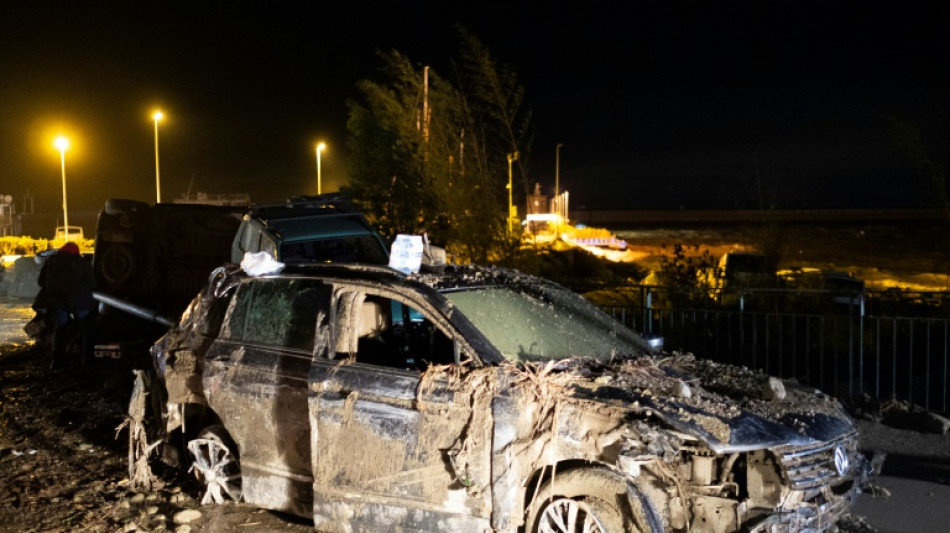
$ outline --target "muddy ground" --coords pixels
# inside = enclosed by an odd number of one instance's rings
[[[127,430],[116,430],[124,422],[132,383],[131,369],[121,363],[99,361],[82,374],[75,369],[50,372],[48,351],[42,348],[11,344],[0,346],[0,532],[70,532],[177,531],[181,532],[254,531],[312,531],[311,523],[240,505],[229,505],[222,508],[198,508],[198,487],[187,475],[165,471],[158,472],[162,481],[158,491],[138,495],[128,489]]]

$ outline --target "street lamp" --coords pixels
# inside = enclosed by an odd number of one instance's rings
[[[61,157],[61,169],[63,193],[63,213],[64,217],[63,221],[64,225],[64,239],[68,241],[69,237],[69,230],[67,208],[66,180],[65,177],[65,152],[69,146],[69,142],[67,138],[63,136],[59,136],[54,141],[54,146],[60,151]]]
[[[559,228],[561,217],[561,204],[559,196],[559,154],[560,150],[563,145],[562,143],[557,143],[556,148],[556,169],[555,174],[556,182],[555,186],[554,205],[558,218],[555,224],[555,230],[556,234],[559,234]]]
[[[162,111],[158,110],[153,113],[152,117],[154,121],[155,166],[156,182],[156,204],[161,203],[160,180],[159,149],[159,123],[164,117]]]
[[[518,160],[519,152],[515,150],[515,152],[507,154],[508,168],[508,186],[507,184],[508,192],[508,232],[510,236],[513,230],[512,225],[512,213],[513,209],[512,196],[512,163]]]
[[[318,195],[322,194],[322,186],[321,163],[321,152],[325,150],[326,146],[324,142],[319,142],[316,146],[315,150],[316,152],[317,178],[317,189]]]

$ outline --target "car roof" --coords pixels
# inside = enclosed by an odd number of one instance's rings
[[[346,213],[360,214],[349,199],[340,194],[333,193],[317,196],[300,196],[289,199],[287,202],[276,204],[255,205],[250,207],[248,215],[254,218],[269,221],[285,218],[294,218],[304,216],[322,216]]]
[[[492,266],[470,265],[449,265],[438,270],[428,271],[407,275],[387,266],[353,263],[318,263],[314,264],[289,264],[278,276],[294,275],[333,278],[345,280],[361,280],[381,283],[406,284],[419,283],[439,291],[477,287],[523,285],[557,285],[547,280],[526,274],[515,270]]]

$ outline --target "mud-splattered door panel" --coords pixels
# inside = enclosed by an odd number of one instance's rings
[[[209,348],[205,373],[208,401],[239,448],[244,500],[262,507],[307,513],[311,505],[312,473],[310,455],[310,427],[307,412],[307,377],[313,356],[317,316],[329,309],[330,289],[314,280],[268,280],[258,279],[241,285],[227,314],[221,335]]]
[[[430,366],[435,362],[443,364],[454,360],[452,343],[443,332],[434,331],[443,337],[419,342],[419,334],[434,335],[425,314],[405,304],[371,297],[357,298],[354,305],[342,306],[341,314],[352,313],[352,325],[341,324],[338,335],[355,335],[359,341],[336,343],[338,348],[355,347],[356,353],[336,355],[348,358],[331,362],[315,360],[311,373],[310,417],[313,428],[312,453],[314,460],[314,516],[316,529],[332,531],[340,530],[375,531],[390,529],[476,531],[485,529],[490,512],[489,463],[491,438],[487,433],[475,439],[468,438],[473,418],[473,391],[461,386],[460,369],[454,365]],[[413,368],[423,360],[427,363],[425,373]],[[371,334],[382,337],[371,344],[363,339]],[[397,330],[387,339],[386,329]],[[339,315],[336,320],[345,322],[348,317]]]

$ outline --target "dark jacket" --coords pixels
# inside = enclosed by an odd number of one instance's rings
[[[43,265],[38,280],[40,291],[34,304],[34,308],[57,309],[65,309],[73,313],[94,311],[96,303],[92,295],[94,288],[94,275],[90,262],[77,254],[59,252],[49,257]]]

